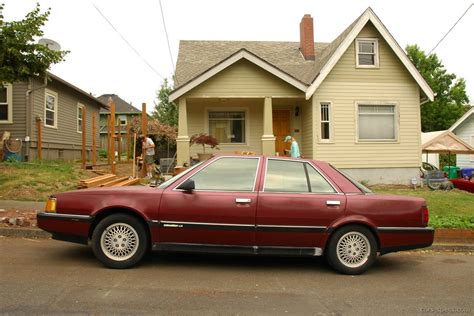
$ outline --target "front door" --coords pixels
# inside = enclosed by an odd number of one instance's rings
[[[289,135],[291,135],[290,130],[290,110],[273,110],[273,133],[276,138],[275,143],[275,151],[281,156],[286,156],[285,149],[290,149],[290,144],[284,142],[284,138]]]
[[[181,182],[175,186],[166,189],[162,196],[159,218],[160,220],[159,239],[161,243],[213,245],[227,245],[250,246],[255,245],[255,220],[258,195],[255,188],[257,171],[260,159],[256,157],[222,157],[215,160],[191,176],[188,180],[193,180],[196,188],[191,192],[186,192],[179,189]]]

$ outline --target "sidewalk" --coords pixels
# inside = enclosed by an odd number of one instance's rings
[[[6,209],[4,210],[13,209],[23,211],[31,211],[35,210],[37,211],[41,211],[44,209],[45,201],[43,202],[27,201],[5,200],[0,200],[0,209]]]

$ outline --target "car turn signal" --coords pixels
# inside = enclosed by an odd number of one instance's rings
[[[45,212],[51,213],[55,213],[56,211],[56,198],[54,197],[49,197],[49,198],[46,203],[45,208]]]

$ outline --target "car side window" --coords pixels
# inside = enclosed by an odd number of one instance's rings
[[[307,164],[306,165],[309,179],[311,192],[318,193],[335,193],[336,191],[320,173],[314,169],[311,165]]]
[[[196,190],[229,191],[253,191],[255,182],[259,159],[255,158],[224,157],[216,160],[189,178],[194,181]]]
[[[309,192],[308,183],[305,170],[304,163],[300,162],[268,159],[265,182],[264,191],[269,192]]]

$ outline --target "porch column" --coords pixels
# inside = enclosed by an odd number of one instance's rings
[[[180,98],[178,105],[178,136],[176,141],[177,143],[177,166],[183,166],[186,162],[189,166],[190,160],[189,139],[187,123],[187,104],[185,98]]]
[[[262,155],[275,155],[275,138],[273,134],[273,129],[272,106],[272,101],[271,97],[265,97],[264,102],[263,125],[263,134],[261,139],[262,141]]]

